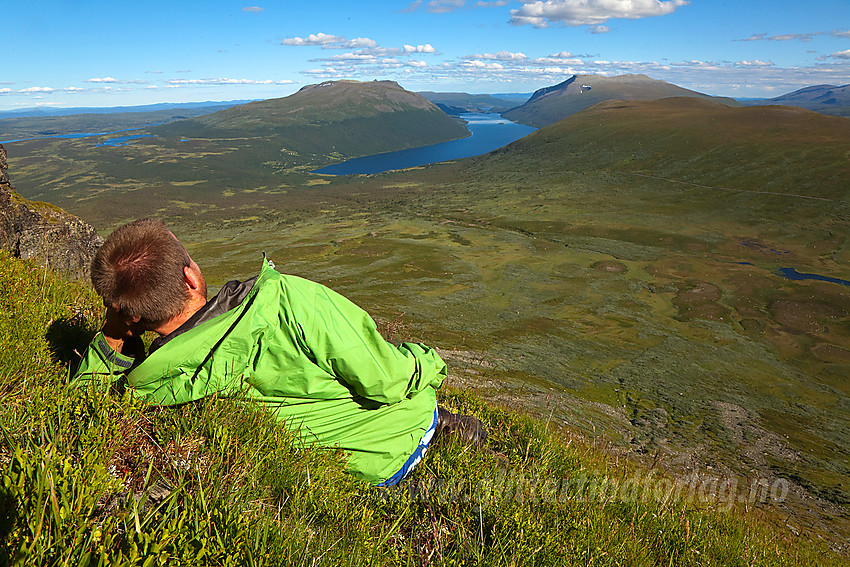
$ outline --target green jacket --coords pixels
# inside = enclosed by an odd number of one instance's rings
[[[135,394],[156,405],[176,405],[197,400],[214,393],[223,396],[240,396],[260,403],[296,432],[304,443],[341,448],[348,454],[347,468],[358,477],[372,483],[380,483],[398,471],[417,446],[433,418],[436,401],[435,391],[446,377],[446,366],[434,350],[412,342],[396,347],[382,339],[369,315],[350,301],[322,285],[298,277],[280,274],[265,261],[255,283],[237,305],[193,327],[189,320],[186,331],[166,342],[139,363],[110,349],[100,332],[88,347],[76,377],[82,383],[93,381],[112,382],[126,374],[127,384]],[[229,291],[226,285],[214,301]]]

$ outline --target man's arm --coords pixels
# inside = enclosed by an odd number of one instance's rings
[[[117,309],[108,306],[105,321],[101,330],[94,338],[87,348],[76,374],[75,379],[80,386],[93,382],[109,386],[145,357],[144,346],[141,337],[141,331],[135,322],[121,315]]]

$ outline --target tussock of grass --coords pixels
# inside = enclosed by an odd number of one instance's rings
[[[434,445],[409,482],[391,491],[370,487],[343,473],[340,453],[297,446],[293,436],[257,407],[214,398],[175,409],[152,408],[128,396],[75,389],[68,384],[73,348],[83,348],[96,326],[97,300],[90,290],[64,281],[0,254],[0,428],[0,565],[279,565],[284,564],[365,565],[401,564],[646,565],[819,565],[842,563],[813,543],[777,528],[738,508],[722,511],[710,500],[671,495],[647,471],[631,470],[610,462],[604,454],[529,417],[487,405],[469,394],[443,393],[443,403],[456,410],[482,417],[491,432],[487,450],[474,450],[445,438]],[[631,489],[645,496],[623,497],[626,478],[641,478]]]

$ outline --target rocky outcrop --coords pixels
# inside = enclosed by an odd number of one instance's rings
[[[7,157],[5,149],[0,143],[0,184],[9,184],[9,179],[7,171]]]
[[[103,241],[92,226],[81,219],[47,203],[30,201],[18,194],[9,182],[5,148],[0,144],[0,248],[7,250],[15,257],[31,260],[58,273],[75,280],[88,280],[90,264],[95,252]]]

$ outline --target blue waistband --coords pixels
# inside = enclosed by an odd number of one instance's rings
[[[390,477],[376,486],[385,487],[394,485],[404,479],[421,460],[436,430],[439,415],[437,407],[435,405],[434,416],[431,424],[424,434],[418,445],[399,470]]]

